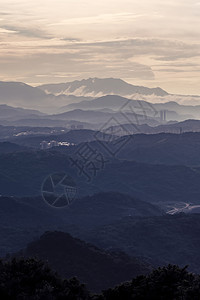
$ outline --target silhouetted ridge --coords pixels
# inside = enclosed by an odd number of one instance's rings
[[[27,257],[35,256],[48,262],[58,273],[67,278],[76,276],[83,282],[87,283],[90,289],[97,291],[98,290],[104,289],[136,276],[136,275],[145,273],[151,269],[145,264],[134,258],[131,258],[122,253],[114,254],[108,253],[97,248],[78,239],[73,238],[71,235],[61,232],[47,232],[39,238],[40,239],[28,245],[23,254]]]

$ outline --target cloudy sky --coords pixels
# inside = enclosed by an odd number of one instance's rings
[[[25,0],[0,0],[0,80],[21,81],[35,85],[42,83],[71,81],[78,79],[93,77],[114,77],[121,78],[131,83],[153,87],[159,86],[172,93],[191,94],[200,94],[200,0],[103,0],[99,1],[91,0],[37,0],[33,1]]]

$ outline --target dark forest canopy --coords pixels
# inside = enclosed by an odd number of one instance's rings
[[[187,267],[179,268],[178,266],[172,265],[156,269],[148,275],[143,276],[139,276],[129,282],[126,282],[112,289],[104,291],[99,295],[92,295],[83,284],[79,283],[78,279],[74,278],[67,280],[62,278],[41,261],[32,258],[26,259],[15,259],[15,258],[10,261],[0,261],[0,299],[18,299],[22,300],[29,299],[43,299],[50,300],[57,299],[80,300],[125,300],[134,299],[161,300],[159,299],[168,300],[183,300],[200,299],[200,275],[196,275],[188,272]],[[95,274],[90,275],[95,276]]]

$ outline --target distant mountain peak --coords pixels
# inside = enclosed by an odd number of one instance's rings
[[[119,78],[99,78],[93,77],[95,78],[91,78],[73,81],[74,82],[69,82],[57,84],[48,84],[39,86],[39,88],[48,93],[58,95],[60,94],[71,95],[89,97],[98,97],[108,95],[117,95],[125,97],[131,96],[139,94],[140,95],[154,95],[162,97],[168,95],[168,93],[159,87],[155,88],[149,88],[142,86],[138,86],[130,84]]]

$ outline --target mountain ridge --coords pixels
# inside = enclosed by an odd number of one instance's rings
[[[97,97],[98,95],[113,94],[117,94],[122,96],[125,95],[140,94],[151,95],[156,94],[154,95],[161,96],[168,95],[168,93],[159,87],[155,88],[149,88],[142,86],[133,85],[128,83],[121,79],[117,78],[88,78],[90,79],[75,80],[75,81],[57,84],[48,84],[37,86],[42,90],[50,93],[59,95],[60,94],[82,96],[90,96]]]
[[[47,232],[44,234],[37,240],[29,244],[23,252],[23,256],[28,257],[36,257],[47,260],[52,267],[63,276],[69,278],[77,276],[91,288],[92,290],[97,291],[110,287],[132,278],[137,275],[148,273],[151,269],[148,265],[138,259],[129,256],[121,252],[117,253],[111,253],[101,250],[94,246],[76,238],[73,238],[70,234],[57,231],[55,232]],[[90,276],[94,274],[95,272],[96,276]]]

